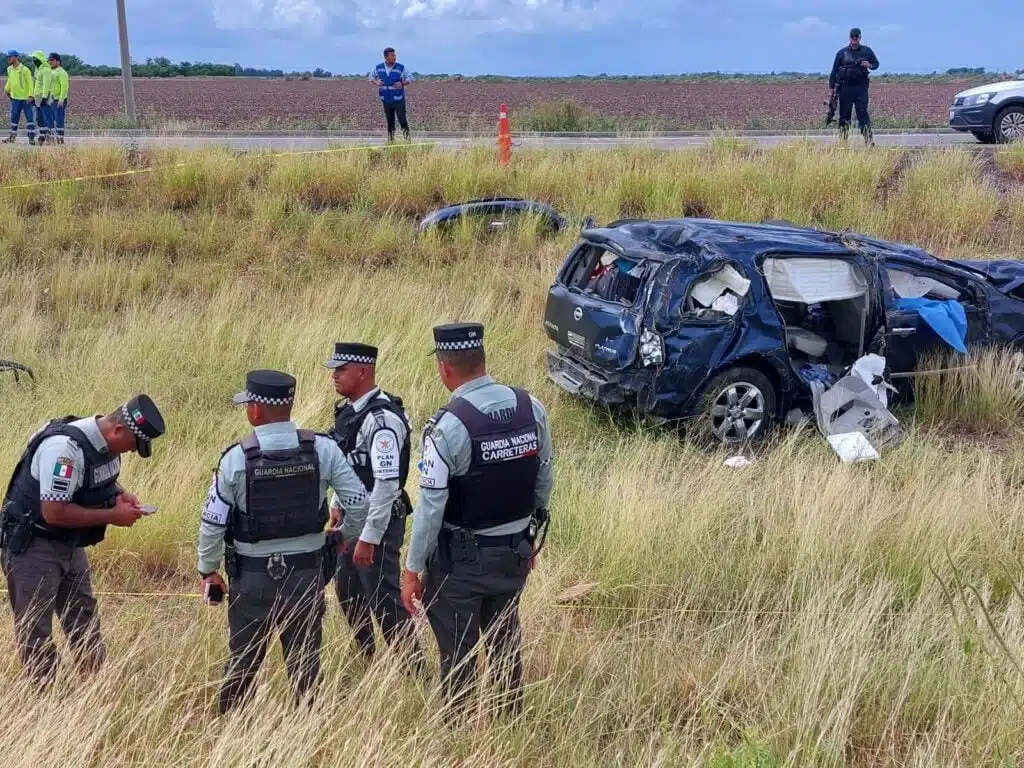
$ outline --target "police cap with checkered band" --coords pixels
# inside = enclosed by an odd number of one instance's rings
[[[234,396],[232,401],[236,404],[243,404],[254,403],[275,406],[291,405],[294,401],[296,385],[296,379],[289,374],[273,370],[255,370],[248,373],[246,379],[246,390]]]
[[[120,407],[120,419],[135,436],[138,455],[143,458],[149,458],[152,453],[151,441],[165,433],[165,426],[161,413],[151,398],[144,394],[138,394]]]
[[[375,365],[378,357],[378,349],[370,345],[354,342],[337,342],[332,357],[324,363],[325,368],[338,369],[350,364]]]
[[[480,349],[484,348],[484,328],[482,324],[476,323],[457,323],[435,326],[433,330],[435,349],[431,354],[438,352],[447,352]]]

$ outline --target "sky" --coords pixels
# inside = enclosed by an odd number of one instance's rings
[[[1024,24],[1024,1],[992,0],[982,3],[955,0],[505,0],[125,0],[133,61],[162,56],[175,60],[204,61],[289,70],[326,69],[336,74],[365,74],[381,59],[382,48],[391,45],[406,68],[423,73],[442,73],[553,76],[609,74],[651,75],[709,71],[756,73],[776,71],[827,72],[836,51],[846,43],[850,26],[859,26],[881,62],[880,72],[941,72],[952,67],[986,67],[990,72],[1024,69],[1024,49],[1018,40]],[[73,53],[92,64],[119,64],[115,0],[0,0],[0,47]]]

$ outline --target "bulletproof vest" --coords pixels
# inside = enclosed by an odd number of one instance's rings
[[[535,489],[539,467],[539,442],[537,425],[529,393],[513,387],[516,397],[516,409],[509,419],[503,420],[483,413],[463,398],[455,398],[440,411],[450,413],[461,421],[469,433],[472,452],[470,464],[466,475],[449,477],[449,497],[444,512],[444,521],[452,525],[475,530],[506,524],[532,515],[535,510]]]
[[[245,457],[246,510],[234,509],[230,523],[232,540],[247,543],[302,536],[322,532],[329,516],[326,500],[320,504],[320,460],[315,448],[315,432],[308,430],[298,430],[299,444],[296,448],[270,451],[262,449],[254,432],[240,443]]]
[[[368,491],[373,490],[374,480],[368,446],[358,446],[360,429],[367,418],[375,418],[383,428],[387,425],[380,413],[387,410],[397,416],[406,425],[406,437],[400,450],[399,485],[404,490],[409,471],[411,451],[411,427],[406,418],[400,398],[387,392],[383,392],[390,400],[378,396],[374,398],[362,412],[357,413],[351,403],[337,405],[335,409],[335,424],[330,434],[345,454],[355,473]]]
[[[38,433],[31,438],[12,475],[5,497],[5,505],[9,503],[32,523],[36,535],[42,538],[60,541],[81,547],[96,545],[105,538],[106,525],[71,529],[51,525],[43,519],[39,480],[31,476],[32,459],[42,442],[50,437],[61,435],[71,438],[82,450],[85,462],[83,484],[72,496],[71,504],[89,509],[112,509],[115,505],[118,492],[117,481],[121,465],[120,457],[96,449],[86,435],[79,429],[69,425],[81,417],[68,416],[52,420]],[[53,468],[40,467],[40,472],[49,471]]]
[[[862,63],[866,58],[862,48],[855,51],[848,47],[843,50],[842,57],[840,61],[839,78],[842,83],[851,85],[864,84],[868,82],[869,76]]]

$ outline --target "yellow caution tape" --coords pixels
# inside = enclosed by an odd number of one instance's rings
[[[130,176],[177,168],[185,167],[189,163],[178,163],[172,165],[160,166],[79,177],[71,177],[47,181],[38,181],[0,187],[0,191],[27,189],[44,186],[99,180]],[[439,142],[421,142],[398,145],[386,145],[382,146],[372,145],[280,152],[274,152],[267,154],[248,153],[232,159],[239,160],[245,157],[277,157],[357,151],[389,149],[413,147],[436,146]]]

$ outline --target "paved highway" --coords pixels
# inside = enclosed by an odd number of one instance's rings
[[[382,137],[373,135],[287,134],[230,134],[226,133],[163,135],[153,132],[140,131],[133,134],[124,132],[73,136],[68,143],[83,145],[119,144],[123,146],[134,144],[139,147],[182,147],[221,146],[241,150],[299,151],[351,146],[381,146],[386,143]],[[622,147],[643,147],[670,149],[706,146],[714,139],[711,134],[667,134],[635,136],[563,135],[526,135],[513,137],[513,146],[521,148],[574,149],[608,149]],[[874,137],[878,147],[928,147],[981,146],[972,135],[953,132],[934,131],[930,132],[877,132]],[[736,134],[735,139],[763,146],[776,146],[803,140],[832,145],[838,141],[835,131],[822,133],[756,134]],[[455,150],[474,146],[495,147],[496,137],[475,137],[446,134],[414,134],[413,143],[430,143],[442,149]],[[849,140],[851,146],[863,146],[861,136],[853,130]]]

